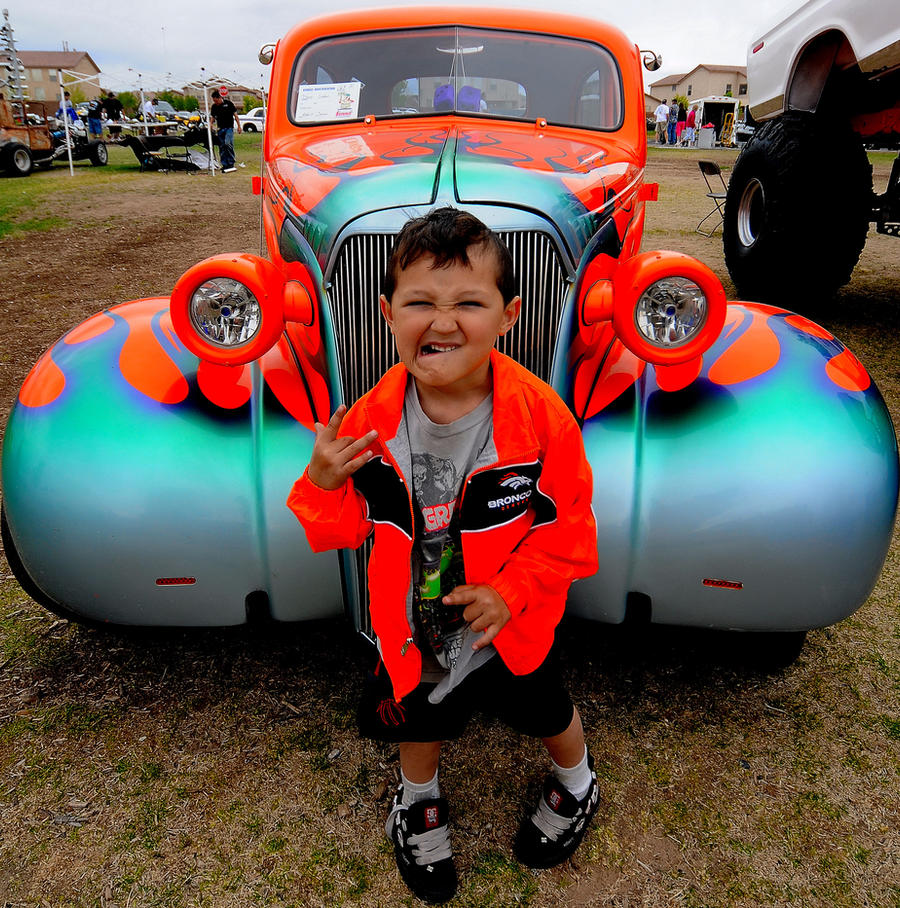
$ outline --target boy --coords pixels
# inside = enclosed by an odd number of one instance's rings
[[[542,739],[555,765],[536,808],[521,826],[514,845],[518,858],[531,867],[549,867],[566,859],[576,849],[598,804],[597,779],[585,746],[581,721],[562,683],[551,649],[571,581],[597,570],[596,531],[590,505],[592,482],[578,426],[564,404],[549,387],[492,347],[514,325],[522,302],[515,294],[510,253],[498,237],[470,213],[444,207],[406,224],[393,247],[380,304],[401,360],[348,412],[340,406],[327,425],[318,424],[311,462],[288,499],[315,550],[358,546],[373,532],[374,545],[369,564],[370,609],[381,659],[360,706],[360,728],[365,735],[399,743],[401,780],[386,826],[403,879],[416,896],[435,903],[451,898],[456,888],[446,802],[440,795],[437,772],[441,741],[460,736],[475,709],[500,717],[516,730]]]

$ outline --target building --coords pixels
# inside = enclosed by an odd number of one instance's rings
[[[703,64],[699,64],[689,72],[672,74],[657,80],[648,86],[648,93],[655,97],[664,97],[670,99],[677,94],[691,99],[712,96],[732,96],[745,101],[747,94],[747,74],[746,67]]]
[[[99,76],[101,71],[88,53],[83,51],[39,51],[17,50],[18,57],[25,71],[22,75],[22,80],[27,87],[26,92],[28,99],[38,101],[59,102],[59,87],[58,72],[61,70],[80,73],[85,76]],[[80,83],[77,87],[88,99],[100,93],[99,81]]]

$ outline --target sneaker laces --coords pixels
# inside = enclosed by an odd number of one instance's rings
[[[410,835],[407,841],[412,846],[414,859],[417,864],[422,866],[438,862],[452,857],[448,826],[444,825],[417,835]]]
[[[560,836],[568,831],[578,817],[562,817],[552,809],[544,797],[540,797],[536,810],[531,819],[535,826],[552,841],[556,841]]]

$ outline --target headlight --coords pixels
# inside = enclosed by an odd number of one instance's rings
[[[644,252],[616,264],[602,254],[587,266],[578,292],[582,324],[588,326],[610,320],[621,342],[640,359],[659,365],[676,365],[696,359],[715,342],[723,328],[726,310],[725,294],[720,281],[709,268],[690,256],[669,251]]]
[[[651,343],[665,347],[678,347],[687,343],[701,330],[707,319],[708,309],[707,298],[698,284],[688,278],[680,276],[672,276],[653,282],[640,297],[634,310],[634,321],[641,334]]]
[[[192,294],[189,311],[189,317],[194,329],[212,343],[225,348],[241,346],[251,341],[259,331],[261,324],[261,308],[258,300],[249,288],[237,280],[222,277],[205,281]]]
[[[200,358],[221,365],[239,365],[250,362],[261,356],[277,342],[287,320],[308,326],[313,324],[314,308],[313,299],[314,283],[307,269],[299,263],[288,263],[284,272],[270,261],[254,255],[241,253],[214,256],[189,268],[173,287],[170,303],[172,326],[185,347]]]

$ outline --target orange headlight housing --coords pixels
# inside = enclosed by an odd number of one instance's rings
[[[213,256],[191,267],[178,280],[171,295],[170,308],[173,326],[184,345],[201,359],[223,365],[240,365],[259,358],[276,343],[287,321],[311,322],[313,306],[308,290],[300,281],[286,279],[284,273],[271,262],[258,256],[242,253]]]
[[[639,254],[619,264],[608,278],[598,280],[585,290],[581,304],[581,316],[585,324],[611,320],[618,336],[626,347],[643,360],[659,365],[675,365],[687,362],[699,356],[715,342],[723,328],[726,311],[725,293],[719,280],[707,266],[692,257],[677,252],[656,251]]]

